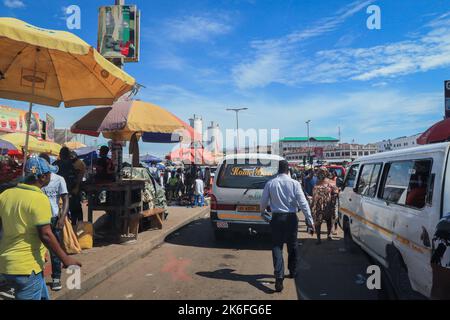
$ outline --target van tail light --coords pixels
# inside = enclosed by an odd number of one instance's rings
[[[236,210],[236,205],[234,204],[219,204],[217,201],[217,199],[214,194],[211,194],[210,197],[210,206],[211,210]]]
[[[217,199],[214,194],[210,194],[210,206],[211,210],[217,210]]]

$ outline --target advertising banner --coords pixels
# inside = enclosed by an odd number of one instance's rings
[[[55,122],[53,117],[48,114],[46,114],[46,140],[49,141],[54,142],[55,140]]]
[[[115,5],[111,6],[103,6],[99,8],[98,27],[98,40],[97,49],[106,59],[123,58],[125,62],[135,62],[139,61],[139,12],[135,5]]]
[[[27,116],[28,112],[22,110],[0,105],[0,133],[26,133],[26,124]],[[32,113],[31,117],[30,134],[40,138],[41,134],[41,128],[40,121],[38,113]]]

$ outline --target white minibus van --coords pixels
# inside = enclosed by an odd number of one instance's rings
[[[225,157],[218,166],[215,176],[212,190],[210,219],[217,240],[223,239],[224,234],[230,231],[235,231],[249,233],[270,233],[270,226],[261,216],[259,206],[265,183],[278,174],[279,161],[283,160],[281,156],[266,154],[234,154]]]
[[[446,142],[376,154],[359,158],[348,168],[346,176],[341,186],[342,191],[339,197],[339,221],[347,240],[351,239],[385,268],[387,276],[398,298],[405,299],[421,296],[439,299],[450,297],[450,250],[446,249],[450,246],[450,182],[449,153],[450,143]]]

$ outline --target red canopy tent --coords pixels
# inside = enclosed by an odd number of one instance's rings
[[[180,148],[173,151],[166,157],[168,160],[175,161],[180,161],[186,164],[198,164],[196,165],[206,164],[210,165],[215,164],[215,156],[211,153],[203,148],[198,148],[196,149],[192,147],[190,148]]]
[[[417,143],[420,144],[427,144],[441,142],[450,141],[450,118],[447,118],[435,124],[428,129],[417,139]]]

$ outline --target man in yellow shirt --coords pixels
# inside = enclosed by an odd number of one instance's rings
[[[72,265],[82,265],[64,252],[51,230],[51,208],[49,198],[40,190],[50,182],[51,172],[57,173],[57,168],[48,164],[43,158],[33,157],[26,162],[26,176],[23,183],[19,183],[16,187],[7,190],[0,194],[0,229],[4,229],[0,245],[0,272],[15,290],[15,299],[32,300],[50,299],[43,274],[45,259],[46,247],[58,256],[65,267]]]

